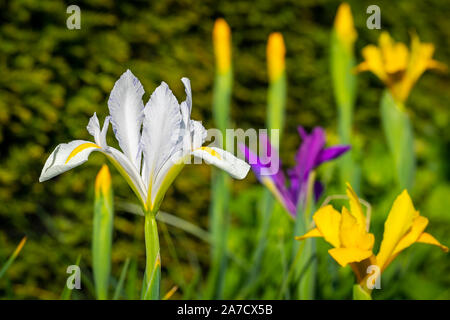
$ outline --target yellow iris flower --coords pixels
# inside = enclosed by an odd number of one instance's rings
[[[405,44],[393,40],[387,32],[382,32],[379,38],[379,46],[369,45],[363,48],[362,53],[365,60],[355,68],[359,72],[366,71],[370,71],[376,75],[381,80],[382,80],[389,89],[395,99],[404,102],[407,98],[413,86],[424,72],[429,69],[434,69],[445,70],[447,66],[437,61],[432,59],[435,48],[433,44],[429,43],[421,43],[417,35],[413,34],[410,51]]]
[[[316,227],[304,235],[296,238],[298,240],[314,237],[322,237],[334,247],[327,252],[343,267],[349,264],[355,273],[358,283],[364,284],[363,280],[368,276],[367,269],[371,264],[379,267],[381,273],[387,267],[400,252],[417,242],[439,246],[443,251],[448,252],[448,247],[441,245],[431,234],[424,232],[429,220],[421,215],[415,209],[408,193],[405,189],[395,200],[385,223],[384,233],[379,252],[375,257],[372,251],[374,243],[374,235],[368,231],[369,225],[358,198],[349,184],[347,184],[347,194],[349,198],[350,210],[343,206],[341,214],[330,205],[321,208],[312,216]]]

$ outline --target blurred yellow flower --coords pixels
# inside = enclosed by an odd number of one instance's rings
[[[274,32],[269,35],[267,46],[267,62],[269,78],[270,81],[275,81],[281,76],[285,69],[285,46],[282,34],[278,32]]]
[[[213,38],[214,52],[216,61],[216,65],[219,73],[223,74],[229,71],[231,66],[231,32],[229,27],[227,23],[223,18],[218,18],[215,22],[213,30]]]
[[[358,283],[363,284],[363,280],[368,276],[367,269],[370,265],[377,265],[382,272],[400,252],[416,242],[439,246],[443,251],[448,252],[448,248],[442,245],[432,236],[424,231],[428,223],[428,219],[422,216],[415,210],[411,199],[406,189],[396,198],[385,223],[384,235],[378,255],[374,255],[372,251],[374,243],[374,235],[368,232],[369,226],[369,221],[367,221],[358,198],[348,183],[347,188],[347,194],[349,198],[350,210],[343,206],[341,214],[330,205],[320,208],[314,215],[315,228],[303,235],[295,239],[300,240],[313,237],[322,237],[334,247],[327,252],[344,268],[349,263],[356,276]]]
[[[362,54],[365,60],[355,68],[358,72],[367,71],[371,71],[381,80],[382,80],[389,89],[395,99],[404,102],[407,98],[413,86],[422,74],[429,69],[434,69],[445,70],[447,66],[437,61],[432,59],[433,54],[435,49],[433,44],[429,43],[421,43],[417,35],[412,35],[411,48],[410,50],[402,43],[394,41],[387,32],[383,32],[379,38],[379,46],[369,45],[362,49]]]
[[[357,37],[357,33],[354,27],[353,17],[352,16],[351,9],[348,3],[342,3],[338,8],[335,19],[334,23],[334,27],[337,35],[339,39],[344,45],[348,50],[351,50],[354,43]]]

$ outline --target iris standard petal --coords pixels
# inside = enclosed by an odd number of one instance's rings
[[[192,107],[192,97],[190,80],[187,78],[183,77],[181,80],[183,83],[185,87],[186,99],[180,105],[181,112],[183,120],[183,121],[188,129],[189,125],[189,123]]]
[[[362,230],[366,230],[366,219],[361,206],[359,199],[349,183],[347,183],[346,193],[349,199],[350,207],[350,214],[356,219],[359,226]]]
[[[296,164],[295,169],[301,181],[307,181],[309,174],[314,168],[316,164],[316,160],[321,151],[325,144],[325,134],[322,128],[318,127],[314,128],[311,134],[305,134],[304,129],[299,125],[298,130],[303,139],[296,156]]]
[[[160,86],[153,92],[148,103],[146,105],[144,111],[143,131],[142,132],[141,143],[144,156],[145,170],[143,170],[143,179],[147,187],[153,184],[156,174],[173,153],[182,148],[182,142],[180,140],[182,121],[180,107],[176,98],[166,83],[162,82]]]
[[[114,133],[124,154],[128,157],[138,170],[140,170],[141,160],[141,151],[139,148],[139,143],[141,135],[141,128],[144,116],[143,113],[144,106],[142,100],[144,90],[139,80],[134,76],[130,70],[127,70],[116,82],[112,90],[108,101],[108,105],[111,117],[111,121]]]

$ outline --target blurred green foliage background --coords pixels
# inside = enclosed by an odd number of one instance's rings
[[[266,114],[267,78],[265,52],[269,32],[280,31],[285,38],[288,87],[286,127],[281,145],[281,157],[286,165],[292,165],[295,151],[300,141],[295,128],[300,124],[309,129],[317,125],[327,128],[328,144],[336,143],[336,108],[331,87],[329,63],[329,37],[338,1],[199,1],[189,0],[167,1],[128,1],[98,0],[77,2],[81,9],[81,30],[67,30],[66,25],[68,2],[43,0],[0,0],[0,263],[4,262],[25,234],[28,238],[25,248],[0,283],[0,298],[58,299],[67,278],[66,270],[81,254],[82,290],[73,292],[74,298],[93,298],[91,248],[94,178],[105,158],[100,154],[93,153],[88,163],[45,183],[38,183],[38,177],[47,157],[57,144],[75,139],[90,139],[86,127],[89,117],[96,111],[102,120],[107,113],[107,99],[115,81],[129,67],[146,88],[145,101],[161,81],[166,81],[180,100],[185,98],[180,78],[186,76],[191,79],[194,105],[193,118],[203,121],[206,128],[214,126],[211,109],[214,68],[211,36],[214,19],[224,17],[232,29],[234,79],[232,103],[232,123],[239,128],[264,128]],[[416,207],[430,220],[428,231],[449,246],[450,209],[450,110],[450,75],[427,72],[420,80],[407,102],[414,128],[418,170],[412,196]],[[381,131],[378,106],[383,86],[372,74],[365,73],[358,76],[358,93],[354,122],[359,162],[363,169],[362,197],[371,202],[374,209],[371,227],[379,243],[387,213],[396,195],[393,191],[393,166]],[[382,30],[388,30],[396,40],[409,43],[409,31],[416,31],[422,40],[436,44],[436,60],[450,64],[450,5],[444,1],[405,1],[350,1],[358,34],[356,45],[357,60],[361,62],[360,49],[367,44],[377,42],[380,31],[366,29],[366,7],[371,4],[380,5]],[[400,255],[382,278],[382,289],[374,293],[374,298],[450,299],[450,262],[448,256],[434,248],[417,244]],[[176,298],[200,298],[209,262],[209,244],[161,222],[162,295],[175,285],[183,287],[175,294]],[[262,189],[251,172],[245,181],[233,181],[232,222],[228,245],[233,255],[227,277],[226,298],[235,298],[242,271],[249,267],[255,223],[258,219],[258,204]],[[210,168],[204,165],[186,167],[169,191],[161,209],[207,229],[210,192]],[[139,279],[144,269],[143,217],[117,209],[114,228],[112,275],[117,279],[124,261],[131,256]],[[319,259],[318,298],[350,298],[353,280],[350,268],[342,269],[326,254],[327,245],[318,241]],[[335,162],[320,168],[319,177],[328,184],[326,194],[343,193],[345,189],[338,182]],[[112,170],[116,202],[135,201],[131,191],[117,172]],[[254,298],[270,298],[279,269],[267,273],[267,290]],[[135,288],[127,288],[131,299],[140,284],[134,284]],[[276,241],[277,230],[272,230],[270,241]],[[270,264],[272,259],[268,254],[264,263]],[[285,219],[285,213],[279,212],[279,219]]]

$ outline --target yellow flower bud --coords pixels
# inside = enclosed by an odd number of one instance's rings
[[[339,39],[345,46],[349,50],[351,50],[354,43],[357,37],[357,33],[354,27],[353,17],[352,16],[351,9],[348,3],[342,3],[339,7],[336,14],[334,25],[337,35]]]
[[[286,53],[283,37],[281,33],[276,32],[269,35],[267,47],[267,59],[269,79],[270,81],[274,81],[278,79],[285,70],[285,51]]]
[[[229,27],[225,20],[220,18],[215,21],[213,32],[213,39],[214,51],[216,62],[217,69],[219,73],[223,74],[229,71],[231,66],[231,32]]]
[[[101,193],[104,197],[109,196],[109,194],[111,187],[111,177],[110,172],[108,167],[105,163],[98,173],[95,182],[95,189],[96,197],[98,197]]]

